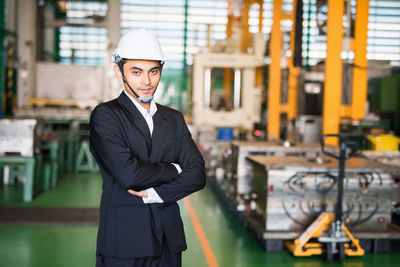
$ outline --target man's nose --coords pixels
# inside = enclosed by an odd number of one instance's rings
[[[142,84],[147,85],[149,85],[151,80],[150,79],[150,75],[148,74],[144,74],[142,81]]]

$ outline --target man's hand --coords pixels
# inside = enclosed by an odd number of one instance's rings
[[[143,197],[146,198],[148,197],[147,190],[143,190],[138,192],[139,191],[135,191],[131,189],[130,189],[128,190],[127,191],[127,192],[133,195],[135,195],[139,197]]]

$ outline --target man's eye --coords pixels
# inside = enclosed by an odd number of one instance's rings
[[[138,71],[132,71],[132,74],[135,75],[139,75],[141,73]]]
[[[151,73],[153,74],[157,74],[158,72],[157,68],[156,70],[152,70]]]

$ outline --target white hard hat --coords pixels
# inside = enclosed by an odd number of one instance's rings
[[[118,57],[122,59],[137,59],[146,60],[165,61],[165,56],[162,51],[161,46],[158,40],[154,34],[150,32],[145,29],[136,29],[128,32],[123,35],[120,40],[117,47],[114,52],[112,56],[112,61],[117,64]]]

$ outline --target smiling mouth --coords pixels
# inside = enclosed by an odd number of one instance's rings
[[[144,93],[148,93],[152,91],[152,88],[143,88],[138,90],[140,90],[140,91]]]

